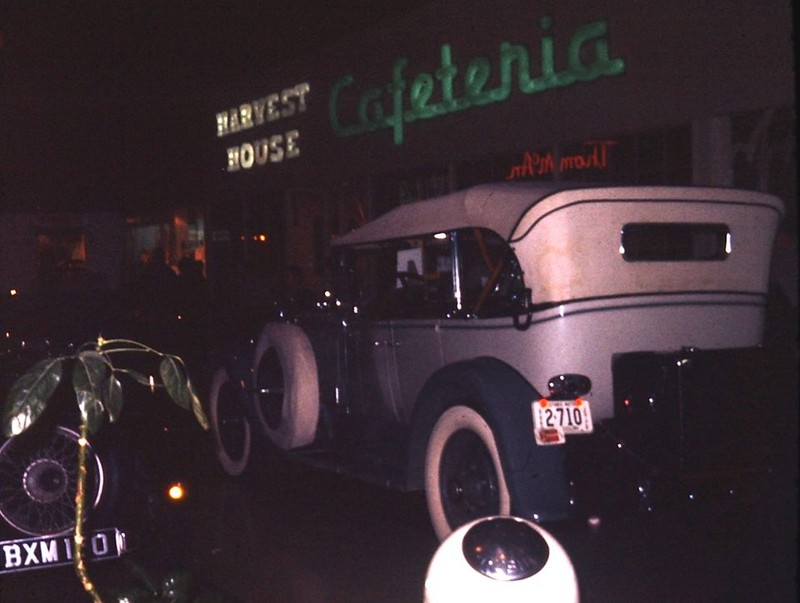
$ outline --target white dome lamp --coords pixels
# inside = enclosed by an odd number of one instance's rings
[[[574,568],[566,552],[554,537],[536,524],[520,518],[499,516],[479,519],[460,527],[441,543],[429,565],[425,585],[425,603],[491,603],[499,600],[505,603],[577,603],[579,599],[578,584]]]

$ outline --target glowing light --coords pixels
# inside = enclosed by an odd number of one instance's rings
[[[541,408],[546,408],[548,405],[548,400],[544,398],[542,398],[539,400],[539,404]]]
[[[13,288],[9,290],[9,295],[12,296],[12,297],[17,295],[18,293],[18,291],[14,288]]]
[[[725,249],[725,253],[729,255],[732,251],[732,243],[731,234],[729,232],[726,234]]]
[[[513,180],[555,173],[562,173],[592,169],[607,170],[609,163],[609,148],[618,142],[613,140],[601,140],[597,141],[586,141],[582,144],[587,147],[583,153],[562,156],[557,161],[552,150],[545,153],[525,151],[521,162],[512,166],[505,180]]]
[[[544,428],[539,430],[537,440],[544,444],[563,443],[563,434],[560,433],[558,428]]]
[[[443,232],[438,233],[434,234],[434,239],[439,240],[444,240],[447,238],[447,234]]]
[[[170,499],[174,501],[178,501],[184,499],[186,495],[185,489],[183,485],[179,483],[175,483],[170,486],[167,491],[167,494]]]

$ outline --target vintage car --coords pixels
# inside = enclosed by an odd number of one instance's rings
[[[486,185],[402,206],[334,240],[331,284],[313,310],[271,321],[225,358],[213,378],[209,400],[217,456],[225,472],[239,476],[249,465],[254,444],[263,441],[309,463],[392,487],[425,490],[432,524],[440,539],[476,517],[509,513],[540,522],[623,508],[651,510],[675,497],[713,497],[768,467],[770,457],[759,432],[766,413],[759,380],[771,248],[784,205],[778,198],[758,192],[712,188],[539,183]]]
[[[171,501],[166,489],[181,482],[187,488],[188,469],[173,461],[191,456],[184,453],[190,442],[185,426],[192,427],[190,415],[158,394],[153,396],[146,387],[142,393],[129,389],[119,421],[106,425],[90,438],[87,467],[87,544],[83,554],[90,560],[113,559],[146,546],[158,546],[171,536],[164,530],[176,519],[180,501]],[[9,438],[0,435],[0,575],[72,564],[74,556],[72,533],[74,529],[80,422],[74,393],[65,377],[48,404],[47,410],[25,433]],[[93,341],[100,333],[108,337],[127,332],[121,318],[118,296],[106,291],[92,291],[85,295],[58,293],[43,295],[4,295],[0,302],[0,393],[2,404],[17,378],[44,358],[72,356],[80,345]]]

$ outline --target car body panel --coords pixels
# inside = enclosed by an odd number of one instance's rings
[[[347,455],[368,451],[376,467],[406,467],[407,475],[392,483],[417,487],[421,460],[433,422],[451,404],[466,404],[484,415],[494,434],[515,507],[531,517],[558,516],[556,506],[568,504],[564,457],[582,452],[558,451],[534,439],[533,403],[541,398],[561,399],[550,383],[560,375],[579,375],[591,387],[578,395],[590,404],[595,430],[592,435],[568,435],[554,444],[604,439],[620,419],[620,383],[631,383],[629,372],[652,356],[666,363],[693,357],[697,365],[713,366],[702,358],[721,358],[720,362],[759,362],[746,351],[762,345],[772,243],[783,209],[781,200],[759,192],[697,187],[641,187],[551,183],[483,185],[435,199],[404,205],[331,242],[336,260],[331,288],[315,309],[292,320],[307,334],[317,362],[320,398],[305,403],[322,405],[317,442],[295,453],[318,460],[341,439],[348,441]],[[702,404],[675,386],[682,376],[665,368],[643,386],[671,390],[670,412],[687,404]],[[348,463],[335,454],[327,466],[342,472]],[[370,479],[371,467],[362,465],[357,474]],[[698,433],[715,425],[691,426]],[[711,376],[707,368],[697,385]],[[653,471],[637,465],[634,471]]]

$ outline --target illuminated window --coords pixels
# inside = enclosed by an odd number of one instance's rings
[[[39,231],[36,235],[37,263],[38,272],[41,277],[63,274],[84,269],[86,262],[86,238],[84,233],[77,229],[52,229],[44,231]]]

